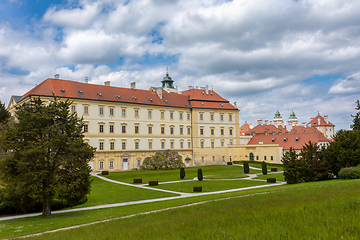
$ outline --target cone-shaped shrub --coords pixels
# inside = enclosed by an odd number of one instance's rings
[[[245,174],[249,173],[249,163],[248,162],[244,162],[243,165],[244,169],[244,173],[247,173]]]
[[[199,181],[202,181],[203,180],[203,176],[202,169],[200,169],[199,167],[197,176]]]
[[[265,161],[263,161],[262,164],[262,171],[263,175],[266,175],[267,173],[267,166]]]
[[[185,169],[184,168],[180,168],[180,178],[183,179],[184,179],[185,175]]]

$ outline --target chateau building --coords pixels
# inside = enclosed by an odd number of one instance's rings
[[[13,96],[7,109],[13,114],[17,105],[24,103],[31,98],[40,96],[45,104],[53,99],[53,94],[61,99],[69,99],[73,102],[70,109],[72,113],[76,112],[79,117],[83,117],[84,123],[84,140],[96,149],[95,157],[89,164],[94,171],[103,170],[126,170],[140,167],[146,157],[154,155],[156,151],[170,149],[177,151],[182,156],[186,166],[216,163],[222,163],[229,160],[228,146],[239,144],[239,110],[225,99],[212,90],[205,88],[198,89],[192,88],[181,93],[173,85],[173,81],[167,72],[162,82],[162,87],[146,90],[136,89],[135,82],[131,83],[131,88],[123,88],[111,86],[109,80],[103,85],[99,85],[59,79],[58,74],[53,78],[47,79],[22,96]]]

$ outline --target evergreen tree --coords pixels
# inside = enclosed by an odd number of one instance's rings
[[[292,184],[302,182],[305,176],[305,172],[306,166],[304,160],[298,156],[298,155],[294,149],[290,148],[290,150],[286,155],[285,153],[282,159],[284,171],[283,173],[286,181],[288,184]]]
[[[360,130],[360,102],[358,99],[356,102],[357,107],[356,105],[355,109],[359,111],[355,114],[357,115],[351,115],[353,118],[353,124],[351,126],[352,129],[358,131]]]
[[[203,176],[202,169],[199,168],[198,171],[197,176],[199,181],[202,181],[203,180]]]
[[[265,161],[263,161],[262,164],[262,171],[263,175],[267,175],[267,165]]]
[[[12,128],[8,129],[2,137],[4,144],[4,150],[10,153],[4,159],[0,168],[2,181],[5,185],[5,194],[6,198],[13,206],[26,210],[36,201],[42,202],[43,208],[42,214],[45,216],[51,215],[51,203],[53,199],[57,199],[65,201],[69,204],[75,204],[83,200],[90,191],[90,168],[88,163],[94,154],[94,149],[84,142],[82,132],[83,124],[82,120],[77,118],[76,114],[70,114],[69,109],[71,105],[71,101],[61,101],[55,98],[46,106],[40,98],[35,98],[17,108],[15,116],[17,120]]]
[[[248,174],[246,173],[249,173],[249,163],[248,162],[245,162],[243,163],[244,173]]]
[[[0,125],[5,125],[7,124],[9,120],[11,115],[10,114],[6,109],[5,106],[5,104],[1,103],[1,100],[0,102]]]
[[[180,168],[180,178],[183,179],[185,178],[185,170],[182,166],[182,168]]]

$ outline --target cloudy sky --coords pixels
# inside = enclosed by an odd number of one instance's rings
[[[355,113],[355,101],[360,98],[360,0],[236,0],[232,1],[212,0],[72,0],[0,0],[0,100],[7,105],[11,95],[22,95],[36,85],[59,72],[61,79],[81,81],[87,76],[91,83],[100,84],[110,79],[112,86],[129,87],[131,81],[136,81],[138,88],[147,89],[152,86],[159,86],[168,66],[170,75],[181,90],[185,90],[190,86],[208,86],[232,102],[236,101],[240,112],[240,123],[255,123],[259,119],[272,119],[278,108],[285,120],[293,110],[300,122],[307,122],[318,113],[329,116],[329,120],[335,124],[337,130],[341,128],[348,129],[352,119],[350,115]]]

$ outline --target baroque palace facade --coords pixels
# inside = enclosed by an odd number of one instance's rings
[[[146,90],[136,89],[135,82],[131,83],[131,88],[123,88],[110,86],[110,82],[99,85],[59,79],[59,74],[52,78],[47,79],[22,96],[13,96],[7,109],[13,114],[17,105],[22,104],[31,98],[40,96],[45,104],[52,99],[54,95],[62,99],[69,99],[73,101],[70,111],[84,118],[84,140],[96,149],[95,157],[89,164],[94,171],[105,170],[115,171],[133,169],[141,166],[142,162],[146,157],[154,155],[156,151],[169,149],[177,151],[183,158],[184,162],[187,166],[218,163],[223,163],[230,160],[229,150],[232,146],[239,145],[239,110],[227,100],[223,98],[214,91],[206,88],[193,88],[180,92],[173,85],[173,81],[167,73],[162,82],[162,87]]]

